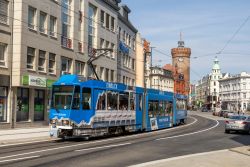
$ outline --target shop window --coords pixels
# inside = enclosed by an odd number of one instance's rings
[[[34,121],[43,121],[44,119],[45,102],[45,91],[43,90],[35,90],[34,105]]]
[[[7,88],[5,87],[0,87],[0,122],[6,122],[7,120]]]
[[[28,121],[29,119],[29,89],[25,88],[18,88],[17,91],[17,107],[16,120],[17,122],[24,121]]]

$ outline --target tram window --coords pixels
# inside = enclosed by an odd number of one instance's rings
[[[119,110],[128,110],[128,95],[129,97],[128,93],[120,93],[119,96]]]
[[[73,100],[72,109],[74,109],[79,110],[80,108],[80,86],[75,86]]]
[[[91,108],[91,89],[89,88],[83,88],[82,91],[82,109],[85,110],[90,110]]]
[[[159,102],[157,101],[149,101],[149,105],[148,103],[149,107],[149,117],[154,117],[158,115],[159,115]]]
[[[160,113],[159,114],[160,116],[164,116],[165,114],[165,102],[164,101],[160,101],[159,104],[159,109]]]
[[[118,95],[116,92],[108,92],[107,95],[107,109],[110,110],[117,110]]]
[[[98,101],[97,110],[106,110],[106,93],[104,92],[99,96]]]
[[[171,116],[172,114],[173,107],[173,103],[171,102],[167,102],[166,105],[166,113],[165,113],[167,116]]]
[[[142,111],[142,95],[139,95],[139,111]]]
[[[131,92],[130,95],[130,110],[135,110],[135,94]]]

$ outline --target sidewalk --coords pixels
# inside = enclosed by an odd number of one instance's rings
[[[49,125],[48,127],[38,128],[36,128],[16,129],[0,130],[0,146],[6,144],[21,142],[33,141],[42,140],[48,140],[50,139],[49,134]]]
[[[168,166],[175,167],[183,167],[187,166],[198,167],[237,167],[239,166],[250,167],[250,146],[243,146],[245,147],[232,148],[234,149],[226,150],[222,150],[210,152],[194,154],[171,158],[155,161],[145,163],[131,166],[132,167],[152,167],[150,166],[159,167],[164,167]]]

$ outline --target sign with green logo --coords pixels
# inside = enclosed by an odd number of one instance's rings
[[[29,85],[29,76],[28,75],[24,75],[22,78],[22,84],[25,85]]]
[[[29,85],[31,86],[46,87],[46,78],[42,77],[38,77],[29,75]]]

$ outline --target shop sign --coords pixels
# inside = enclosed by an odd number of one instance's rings
[[[46,87],[46,78],[42,77],[38,77],[29,75],[29,85],[31,86]]]

